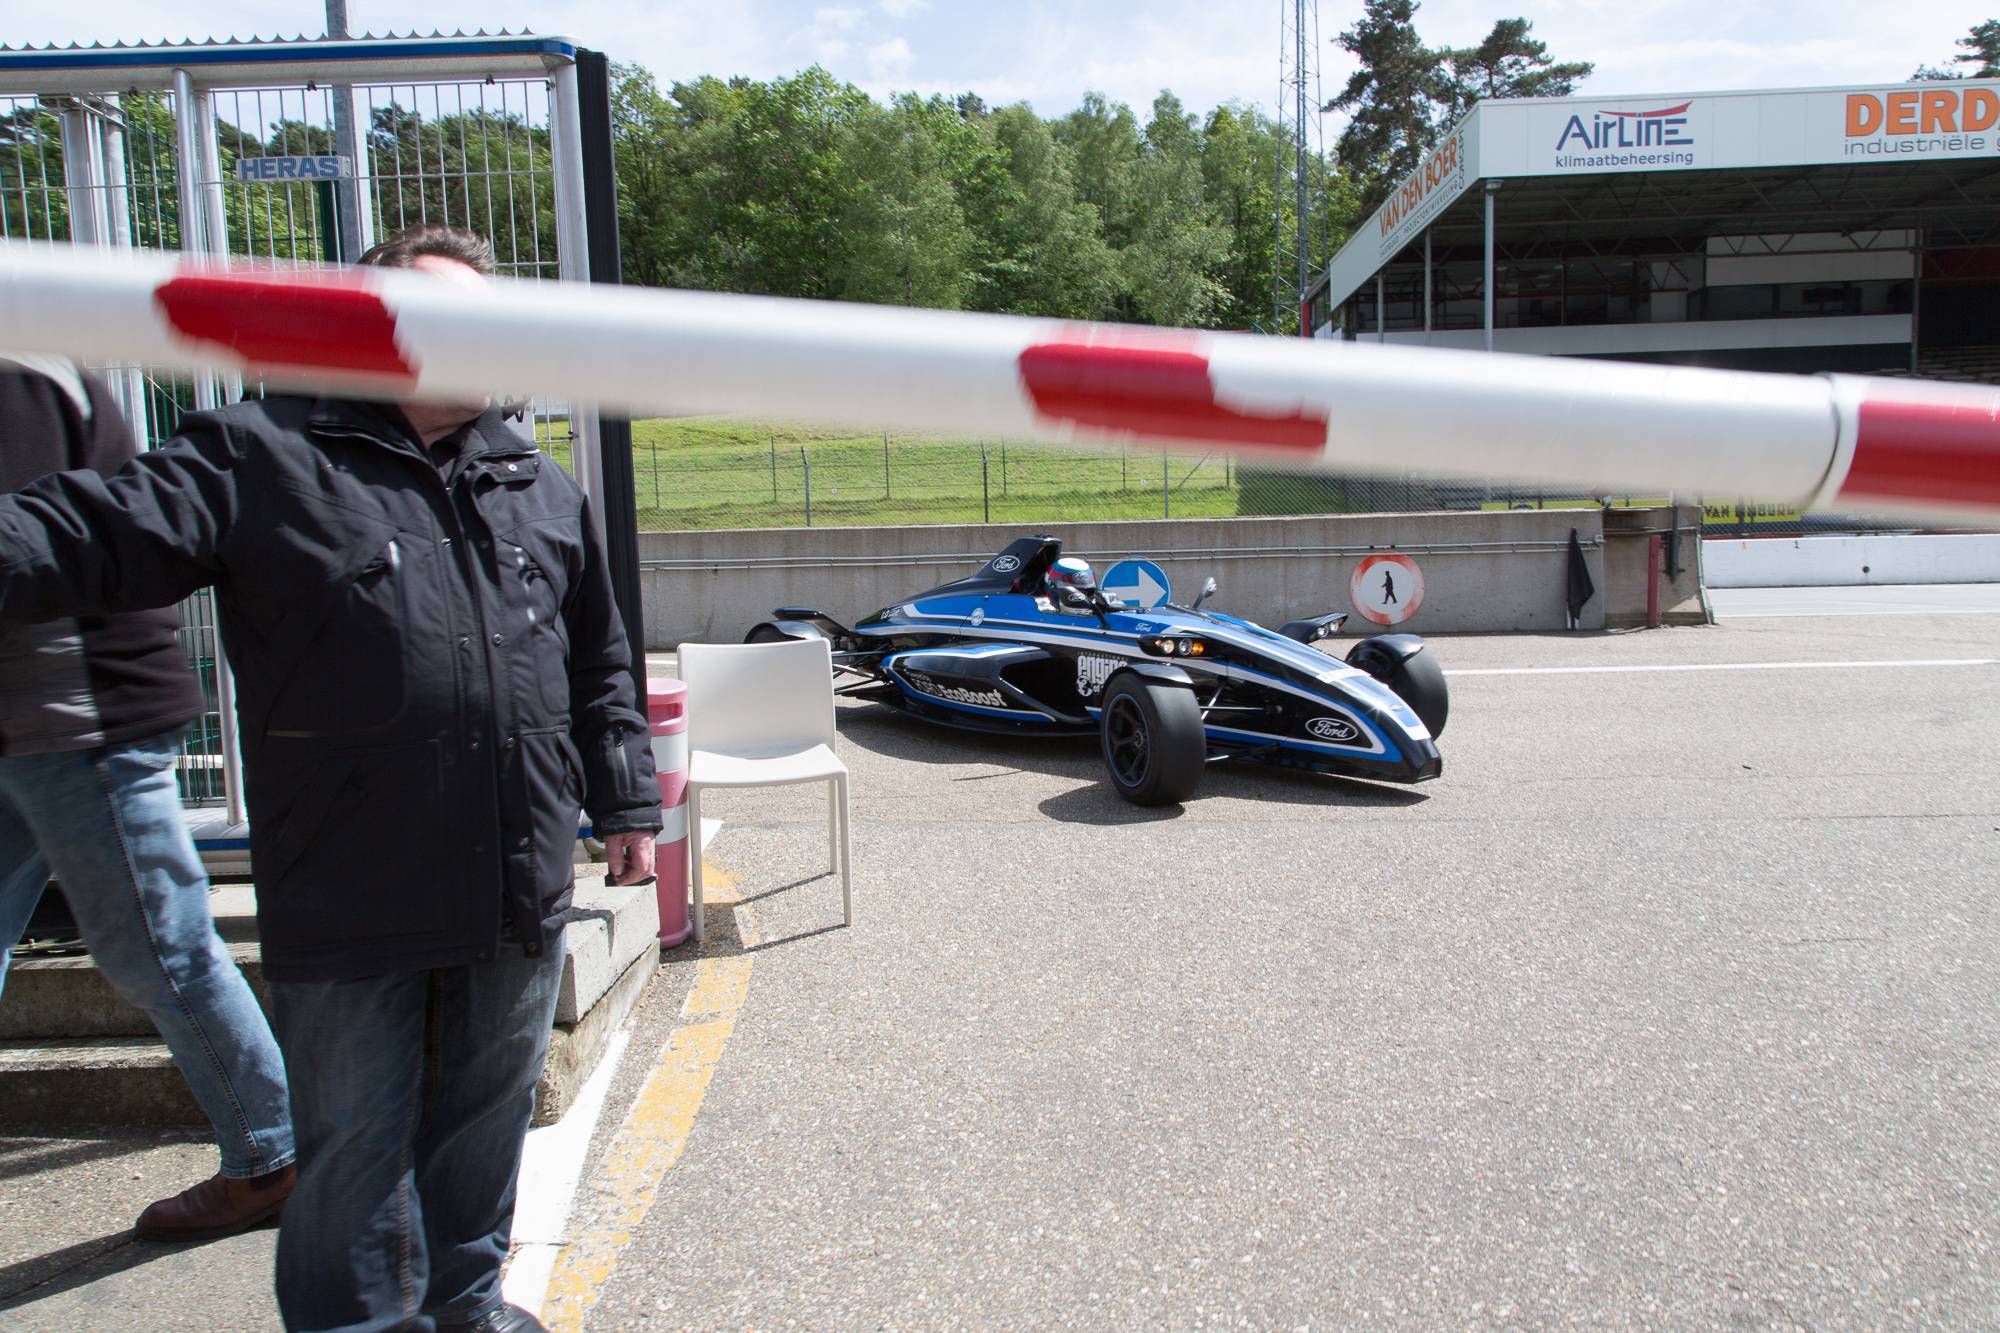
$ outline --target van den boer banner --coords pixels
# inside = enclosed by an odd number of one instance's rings
[[[1398,185],[1369,222],[1369,231],[1379,239],[1379,259],[1385,261],[1395,255],[1476,179],[1477,121],[1466,121],[1445,135],[1421,165]]]

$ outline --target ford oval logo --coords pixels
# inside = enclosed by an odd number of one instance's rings
[[[1306,724],[1306,729],[1313,735],[1324,740],[1335,742],[1349,742],[1359,738],[1360,731],[1351,723],[1342,719],[1330,717],[1315,717]]]
[[[992,561],[990,567],[994,571],[1000,573],[1012,572],[1020,567],[1021,562],[1018,557],[1011,555],[1001,555]]]

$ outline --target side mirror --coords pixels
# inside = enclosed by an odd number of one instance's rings
[[[1190,609],[1198,609],[1205,600],[1216,591],[1218,586],[1215,578],[1211,576],[1205,579],[1201,589]]]

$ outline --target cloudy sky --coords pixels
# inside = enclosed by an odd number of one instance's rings
[[[1025,99],[1044,115],[1061,113],[1092,88],[1143,110],[1162,87],[1198,111],[1232,99],[1271,106],[1277,98],[1281,11],[1290,13],[1290,0],[557,0],[349,0],[352,31],[518,27],[562,35],[652,69],[664,84],[702,74],[771,77],[817,63],[876,94],[973,90],[995,105]],[[1525,15],[1558,58],[1596,60],[1598,69],[1585,91],[1612,94],[1899,81],[1921,63],[1944,61],[1971,25],[2000,13],[2000,0],[1905,0],[1886,9],[1876,0],[1743,0],[1725,5],[1673,0],[1423,0],[1417,29],[1431,45],[1471,45],[1501,16]],[[93,0],[89,5],[22,5],[10,14],[0,39],[15,43],[316,33],[324,27],[324,0],[268,4],[250,0]],[[1321,79],[1330,98],[1352,67],[1331,40],[1360,15],[1361,0],[1320,0]]]

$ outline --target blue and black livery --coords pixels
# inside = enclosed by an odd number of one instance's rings
[[[1344,612],[1291,621],[1276,631],[1199,607],[1214,587],[1211,579],[1193,605],[1131,609],[1105,599],[1082,562],[1063,558],[1060,539],[1040,535],[1018,538],[972,575],[903,599],[849,628],[814,609],[782,608],[748,635],[751,641],[815,637],[829,640],[843,689],[955,728],[1018,734],[1099,734],[1111,779],[1123,797],[1139,804],[1165,804],[1192,796],[1207,762],[1236,759],[1409,784],[1442,772],[1436,742],[1449,709],[1444,678],[1421,638],[1402,633],[1359,640],[1342,660],[1315,646],[1340,630]]]

